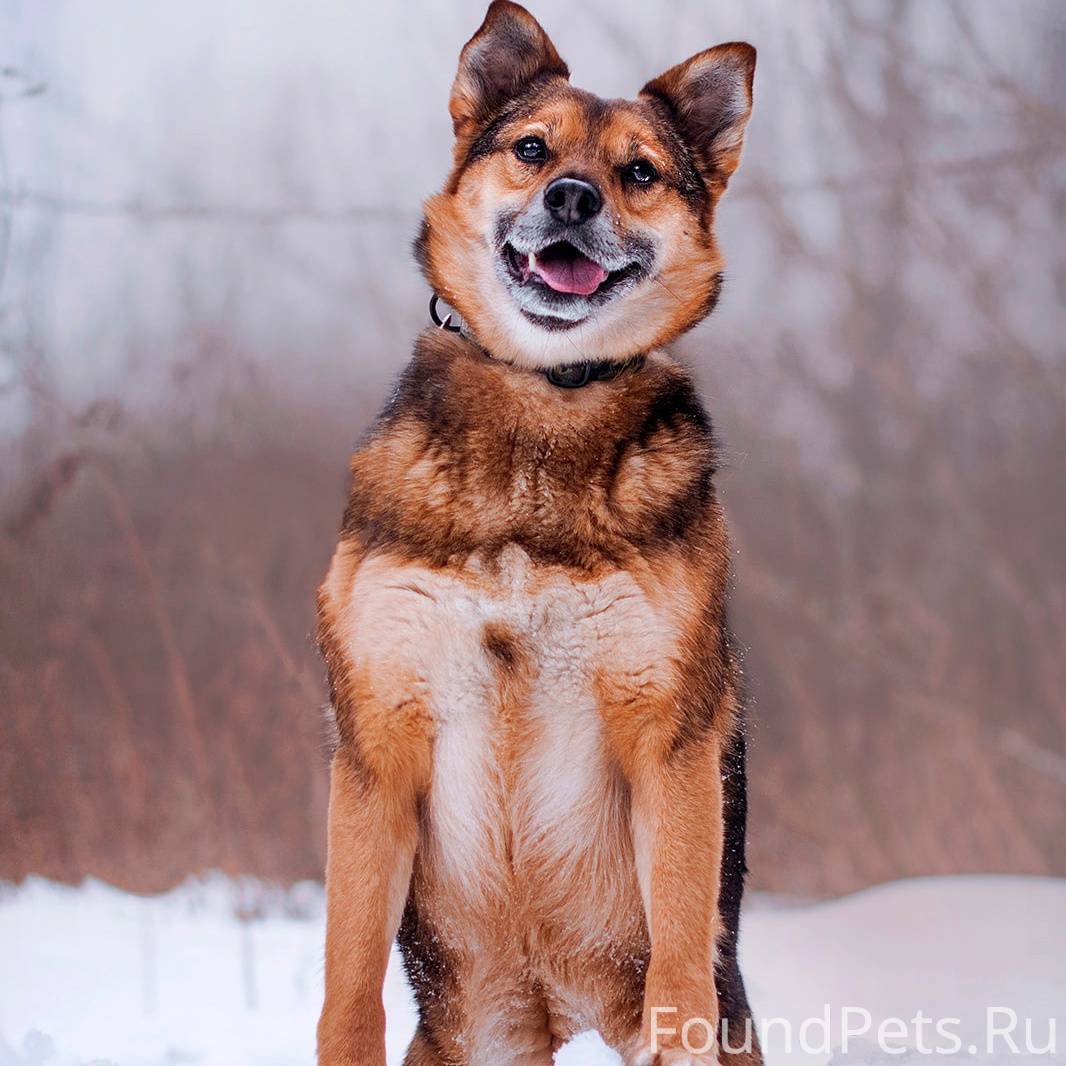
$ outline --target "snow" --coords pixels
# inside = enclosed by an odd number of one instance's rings
[[[312,1066],[313,1033],[321,996],[323,899],[320,886],[305,883],[287,891],[261,884],[212,876],[159,897],[143,899],[90,880],[76,889],[34,879],[19,887],[0,887],[0,1066]],[[908,1066],[925,1060],[913,1031],[893,1045],[875,1043],[875,1027],[885,1018],[911,1019],[918,1009],[933,1019],[957,1019],[958,1053],[935,1055],[937,1063],[1009,1063],[1013,1066],[1066,1064],[1066,881],[1032,878],[972,877],[901,881],[834,902],[788,907],[754,897],[745,918],[741,947],[750,996],[759,1019],[778,1018],[766,1055],[771,1065]],[[386,983],[389,1062],[399,1064],[414,1024],[414,1008],[396,957]],[[1023,1021],[1014,1032],[1021,1052],[1009,1054],[1005,1040],[984,1054],[988,1008],[1032,1019],[1031,1054],[1025,1054]],[[578,1037],[557,1054],[557,1066],[618,1066],[620,1060],[591,1033]],[[840,1052],[842,1008],[870,1011],[871,1030]],[[832,1025],[828,1044],[800,1050],[797,1033],[806,1018],[816,1033],[828,1006]],[[1039,1053],[1047,1045],[1051,1019],[1057,1024],[1058,1051]],[[782,1040],[786,1022],[794,1026],[791,1054]]]

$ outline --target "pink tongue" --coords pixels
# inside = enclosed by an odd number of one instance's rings
[[[607,276],[603,268],[592,260],[580,255],[572,260],[565,259],[535,260],[533,271],[548,285],[554,290],[559,292],[589,295],[593,293]]]

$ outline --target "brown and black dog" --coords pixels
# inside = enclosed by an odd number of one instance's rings
[[[737,667],[725,615],[730,552],[714,484],[712,430],[687,374],[660,348],[703,318],[716,303],[723,263],[712,229],[716,205],[740,159],[756,54],[746,43],[705,50],[648,83],[634,101],[607,101],[569,86],[567,67],[538,23],[521,6],[498,0],[462,53],[450,103],[456,138],[454,164],[443,191],[428,201],[417,253],[430,284],[462,315],[464,330],[425,332],[388,405],[352,461],[351,492],[338,547],[320,593],[320,629],[338,735],[330,799],[325,1003],[317,1036],[322,1066],[385,1066],[383,976],[397,934],[421,1012],[407,1066],[549,1064],[560,1043],[594,1028],[630,1064],[761,1063],[736,956],[745,834],[744,740]]]

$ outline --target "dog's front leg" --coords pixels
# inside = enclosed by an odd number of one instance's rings
[[[331,770],[327,872],[327,920],[325,966],[325,1001],[318,1028],[318,1061],[321,1066],[385,1066],[385,1019],[381,993],[391,946],[396,934],[408,890],[417,838],[417,811],[414,791],[401,776],[383,779],[358,767],[344,746],[334,758]]]
[[[719,737],[711,730],[677,749],[647,758],[630,772],[634,850],[650,936],[651,956],[647,973],[639,1049],[633,1059],[637,1066],[700,1066],[717,1062],[718,1010],[714,971],[716,944],[720,924],[718,901],[723,842],[723,808]]]

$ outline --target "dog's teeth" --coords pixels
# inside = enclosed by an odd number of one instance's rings
[[[531,251],[528,255],[528,270],[531,272],[535,271],[536,263],[536,257],[535,253]]]

